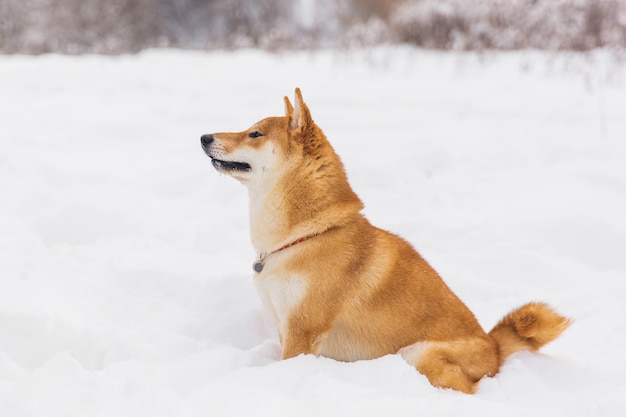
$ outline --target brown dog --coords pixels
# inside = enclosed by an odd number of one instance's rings
[[[360,212],[363,205],[348,183],[342,163],[318,126],[314,123],[298,88],[294,108],[285,96],[286,116],[265,118],[244,132],[204,135],[201,139],[203,148],[217,170],[242,182],[249,190],[251,238],[259,257],[254,264],[255,282],[263,301],[278,325],[283,359],[303,354],[321,355],[344,361],[374,358],[398,352],[435,386],[474,394],[482,377],[495,375],[507,356],[518,350],[535,350],[559,336],[571,323],[542,303],[530,303],[505,316],[488,334],[484,332],[471,312],[446,285],[434,269],[404,239],[371,225]]]

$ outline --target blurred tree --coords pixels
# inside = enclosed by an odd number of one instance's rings
[[[445,49],[512,49],[527,48],[585,50],[598,47],[609,47],[623,50],[626,46],[626,0],[287,0],[0,0],[0,52],[44,53],[49,52],[76,53],[112,53],[133,52],[156,46],[170,46],[187,48],[210,48],[259,47],[267,49],[368,45],[384,42],[410,43],[422,47]]]
[[[150,0],[2,0],[0,19],[0,48],[8,52],[17,52],[42,53],[47,52],[82,53],[86,52],[115,53],[126,51],[136,51],[143,48],[157,45],[160,38],[160,18],[154,7],[154,1]]]

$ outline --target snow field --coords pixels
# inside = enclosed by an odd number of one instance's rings
[[[252,51],[202,53],[158,50],[122,57],[0,56],[0,408],[6,416],[129,416],[354,415],[375,416],[450,415],[619,416],[626,411],[624,374],[626,237],[626,70],[600,51],[589,55],[551,55],[529,52],[489,55],[436,53],[402,48],[382,48],[369,51],[268,54]],[[520,353],[512,357],[495,378],[485,380],[474,397],[436,389],[396,355],[351,364],[304,356],[282,362],[276,332],[253,289],[251,265],[255,255],[248,240],[246,189],[214,171],[199,145],[200,134],[244,129],[262,117],[283,114],[282,95],[291,95],[299,85],[314,117],[344,160],[351,183],[365,204],[369,220],[410,240],[488,329],[510,309],[532,300],[546,301],[575,320],[573,327],[539,354]]]

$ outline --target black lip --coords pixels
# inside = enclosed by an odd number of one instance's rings
[[[220,160],[212,157],[212,163],[215,168],[219,170],[230,171],[250,171],[252,167],[248,164],[243,162],[228,161]]]

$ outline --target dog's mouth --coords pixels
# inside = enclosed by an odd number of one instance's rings
[[[211,157],[211,161],[213,166],[218,170],[227,171],[241,171],[246,172],[251,170],[250,164],[243,162],[230,161],[220,160],[216,158]]]

